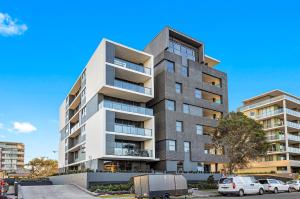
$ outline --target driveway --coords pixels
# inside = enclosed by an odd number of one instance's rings
[[[92,196],[85,192],[77,188],[76,186],[72,185],[49,185],[45,186],[22,186],[21,189],[21,194],[23,199],[96,199],[96,197]]]

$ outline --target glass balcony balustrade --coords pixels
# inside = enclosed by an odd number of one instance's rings
[[[115,58],[114,60],[114,64],[118,65],[119,66],[133,70],[139,72],[144,73],[150,75],[151,75],[151,69],[147,67],[145,67],[142,65],[141,65],[127,61],[119,58]]]
[[[145,136],[152,136],[152,130],[150,129],[140,128],[132,126],[125,125],[121,124],[115,124],[114,127],[114,131],[117,133],[121,133],[134,135]]]

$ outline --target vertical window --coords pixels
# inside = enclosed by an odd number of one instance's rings
[[[182,94],[182,84],[181,83],[177,83],[176,81],[175,87],[176,93],[180,94],[181,92]]]
[[[171,100],[166,100],[166,106],[167,110],[175,111],[175,101]]]
[[[203,126],[198,124],[196,126],[196,134],[201,135],[203,135]]]
[[[81,111],[81,117],[87,116],[86,115],[86,107],[84,107]]]
[[[195,89],[194,92],[195,98],[200,99],[202,98],[202,94],[200,89]]]
[[[171,151],[176,151],[176,141],[174,140],[168,140],[168,150]]]
[[[86,94],[86,88],[84,88],[81,93],[81,100],[83,100],[85,98]]]
[[[86,133],[86,128],[85,123],[81,128],[81,135],[85,135]]]
[[[174,62],[166,61],[167,68],[167,72],[174,73],[175,71],[175,66]]]
[[[184,142],[184,152],[190,152],[190,142]]]
[[[181,66],[180,71],[181,75],[187,77],[189,76],[188,71],[188,67],[186,66]]]
[[[181,121],[176,121],[176,132],[182,132],[183,130],[183,122]]]
[[[189,113],[190,112],[190,108],[188,104],[183,104],[183,112],[185,113]]]

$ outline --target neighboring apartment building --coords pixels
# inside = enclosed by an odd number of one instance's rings
[[[125,170],[128,171],[143,171],[150,170],[149,162],[156,161],[155,156],[155,144],[154,139],[155,135],[153,110],[146,107],[146,103],[153,98],[154,94],[153,61],[153,56],[149,54],[117,43],[106,39],[103,39],[86,66],[67,95],[60,108],[60,131],[61,135],[59,147],[59,168],[62,170],[74,170],[87,168],[96,170],[107,171]]]
[[[1,166],[0,170],[6,172],[6,173],[15,172],[18,170],[22,170],[24,167],[24,144],[20,143],[10,142],[0,142],[0,154],[1,154],[0,158]]]
[[[274,90],[244,101],[244,105],[238,109],[249,117],[254,119],[263,125],[263,127],[266,132],[267,139],[270,143],[270,147],[267,155],[259,158],[256,162],[251,163],[247,168],[240,170],[240,172],[266,172],[289,173],[298,173],[300,170],[300,98],[279,90]]]
[[[170,28],[166,27],[151,41],[145,49],[146,52],[154,55],[155,89],[154,99],[147,103],[149,107],[153,107],[155,118],[155,127],[156,135],[155,137],[157,157],[160,161],[153,164],[155,170],[162,170],[171,172],[190,171],[213,172],[223,170],[223,163],[227,162],[224,152],[224,148],[220,149],[215,149],[211,142],[211,138],[210,134],[218,124],[218,119],[228,112],[228,104],[227,75],[223,72],[219,71],[214,68],[220,61],[206,55],[203,43]]]

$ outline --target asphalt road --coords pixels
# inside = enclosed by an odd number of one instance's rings
[[[96,199],[96,197],[94,197],[72,185],[49,185],[47,186],[22,186],[21,191],[23,198],[24,199]]]
[[[228,196],[212,197],[208,198],[211,199],[300,199],[300,192],[291,192],[293,193],[288,193],[270,194],[265,194],[261,196],[259,195],[249,195],[242,197],[232,196]]]

